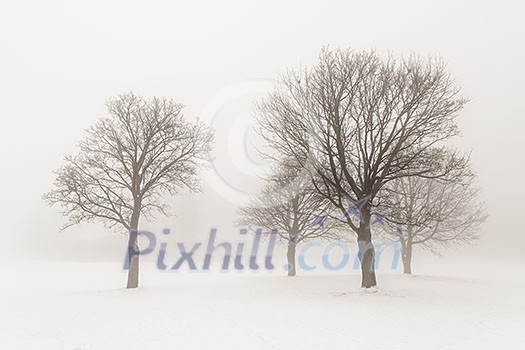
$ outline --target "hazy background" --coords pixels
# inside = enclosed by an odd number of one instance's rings
[[[129,91],[148,96],[168,96],[185,105],[185,115],[194,118],[212,106],[219,135],[216,157],[218,169],[229,163],[240,166],[227,151],[235,147],[236,128],[246,131],[250,101],[286,68],[312,64],[323,46],[360,49],[377,49],[380,53],[396,55],[439,55],[447,61],[451,73],[471,101],[463,111],[459,120],[463,135],[456,143],[467,151],[472,150],[473,161],[490,215],[484,227],[484,239],[468,250],[468,256],[525,258],[525,239],[522,222],[523,197],[525,193],[523,172],[525,55],[523,14],[525,7],[518,1],[320,1],[316,2],[292,1],[83,1],[49,1],[1,1],[0,6],[0,126],[1,186],[0,208],[2,227],[0,236],[4,258],[88,259],[121,259],[124,237],[96,225],[83,225],[59,234],[58,229],[64,221],[56,208],[48,208],[40,197],[50,189],[54,177],[52,171],[61,165],[64,155],[76,153],[76,145],[86,129],[105,113],[104,101],[111,96]],[[232,226],[237,206],[224,196],[224,185],[203,181],[203,193],[179,198],[174,201],[175,216],[145,226],[155,229],[167,226],[184,240],[206,236],[211,227],[218,227],[224,235],[236,236]],[[235,168],[238,183],[251,184],[254,177]]]

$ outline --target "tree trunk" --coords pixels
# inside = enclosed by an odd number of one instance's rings
[[[366,204],[361,210],[361,220],[358,235],[358,256],[361,263],[362,280],[361,287],[365,288],[369,288],[377,286],[375,271],[375,250],[371,240],[371,236],[370,217],[371,217],[370,210]]]
[[[137,288],[139,281],[139,257],[138,234],[138,228],[139,214],[133,213],[131,220],[128,245],[128,265],[127,288]]]
[[[403,247],[403,273],[406,274],[412,274],[411,266],[412,254],[412,245],[407,242]]]
[[[288,276],[292,276],[290,277],[296,276],[296,265],[295,261],[296,251],[296,245],[290,242],[288,245],[287,253],[288,271]]]
[[[409,227],[406,232],[407,233],[406,237],[400,235],[400,243],[402,251],[403,273],[406,274],[412,274],[411,266],[413,242],[413,233],[411,228]]]
[[[375,287],[377,284],[375,273],[375,250],[373,245],[371,241],[365,241],[359,240],[358,242],[359,250],[358,254],[361,264],[362,280],[361,287],[368,288]]]

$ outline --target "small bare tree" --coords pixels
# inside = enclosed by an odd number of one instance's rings
[[[487,215],[483,204],[478,202],[478,189],[473,185],[474,175],[470,174],[453,180],[444,180],[420,177],[409,177],[397,179],[391,182],[384,192],[383,206],[387,215],[386,220],[400,228],[393,237],[400,241],[405,274],[412,274],[412,267],[413,247],[417,245],[436,253],[436,249],[442,246],[465,244],[479,238],[479,230]]]
[[[362,276],[362,286],[366,288],[376,286],[376,278],[374,268],[374,251],[370,221],[373,208],[378,205],[377,196],[380,190],[391,181],[401,177],[421,175],[437,178],[446,177],[449,172],[465,162],[465,157],[450,151],[444,142],[458,133],[455,117],[465,104],[442,62],[433,59],[425,61],[415,58],[404,60],[382,59],[374,52],[332,51],[325,49],[320,55],[318,63],[311,69],[290,71],[281,78],[282,85],[258,106],[259,118],[267,140],[284,157],[296,159],[299,164],[310,171],[316,190],[344,214],[348,213],[348,202],[359,203],[359,217],[345,215],[347,224],[357,235]]]
[[[276,172],[268,176],[267,183],[259,195],[250,203],[240,208],[240,218],[236,224],[249,227],[262,229],[269,234],[274,229],[280,238],[287,242],[288,276],[296,276],[296,246],[305,241],[317,239],[335,239],[340,237],[343,226],[341,221],[335,219],[330,216],[331,203],[318,194],[313,187],[309,177],[301,174],[299,169],[287,165],[281,164]]]
[[[100,119],[95,125],[87,130],[87,137],[80,142],[80,152],[75,156],[66,156],[66,164],[56,171],[56,178],[53,190],[43,196],[50,205],[58,204],[63,207],[63,214],[69,217],[69,221],[62,229],[84,222],[102,221],[107,227],[118,227],[129,232],[128,261],[129,266],[127,288],[136,288],[138,284],[139,269],[137,233],[141,216],[151,217],[155,212],[165,213],[166,205],[162,198],[166,195],[175,195],[186,189],[194,192],[199,189],[196,179],[197,171],[208,162],[213,134],[200,121],[193,124],[185,121],[181,112],[182,106],[169,99],[161,98],[145,99],[130,93],[107,101],[109,115]]]

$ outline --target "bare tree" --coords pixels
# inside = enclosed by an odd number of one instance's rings
[[[267,233],[275,230],[280,238],[287,242],[288,276],[296,276],[296,246],[305,241],[317,239],[335,239],[340,236],[342,227],[341,222],[331,217],[330,212],[331,203],[317,193],[313,187],[309,177],[305,177],[298,173],[301,170],[282,163],[275,172],[268,177],[266,186],[262,190],[259,196],[245,206],[240,208],[240,218],[237,224],[254,228],[261,228]]]
[[[69,217],[69,221],[62,229],[84,222],[102,221],[107,227],[119,227],[129,232],[128,263],[129,268],[127,287],[134,288],[138,286],[139,268],[137,234],[141,216],[151,217],[155,212],[165,213],[166,204],[163,200],[164,195],[174,195],[185,189],[195,191],[199,189],[196,179],[197,171],[208,162],[212,133],[199,122],[193,124],[185,121],[181,112],[182,106],[168,99],[162,98],[145,99],[130,93],[107,101],[109,115],[100,119],[95,125],[87,130],[87,137],[80,142],[80,152],[75,156],[66,156],[66,164],[56,171],[56,178],[53,190],[43,196],[50,205],[58,204],[63,207],[63,214]]]
[[[414,245],[418,245],[435,253],[437,248],[441,246],[457,245],[471,242],[479,237],[479,229],[487,216],[486,211],[482,203],[478,202],[478,189],[473,185],[474,175],[470,174],[451,181],[419,177],[409,177],[397,179],[390,183],[385,192],[383,205],[387,214],[386,219],[389,223],[396,225],[400,228],[394,236],[401,244],[404,273],[408,274],[412,273],[411,265]]]
[[[316,190],[345,215],[347,224],[357,235],[362,272],[362,286],[369,288],[377,285],[374,267],[374,251],[370,221],[373,208],[378,205],[377,195],[381,188],[391,181],[401,177],[418,175],[435,178],[446,177],[451,170],[463,164],[467,158],[448,149],[443,142],[458,133],[455,117],[467,101],[459,97],[459,89],[455,87],[442,62],[434,59],[426,61],[415,58],[398,61],[390,58],[382,59],[374,52],[332,51],[324,49],[316,66],[308,70],[291,70],[281,78],[282,85],[258,106],[259,117],[267,140],[284,157],[295,158],[305,169],[309,169]],[[359,215],[348,215],[348,203],[358,203]]]

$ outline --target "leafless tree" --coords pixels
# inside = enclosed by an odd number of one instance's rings
[[[156,212],[165,213],[166,204],[162,197],[166,195],[175,195],[186,189],[192,191],[198,190],[198,184],[196,180],[197,170],[208,162],[212,133],[199,122],[191,124],[185,120],[181,112],[182,106],[169,99],[161,98],[146,99],[129,93],[107,101],[108,116],[102,118],[92,127],[87,130],[87,136],[79,144],[80,151],[75,157],[67,156],[65,160],[66,164],[56,171],[56,178],[53,190],[43,196],[50,205],[58,204],[63,207],[63,214],[69,217],[69,221],[62,229],[84,222],[102,221],[107,227],[119,227],[129,232],[128,263],[129,268],[127,285],[128,289],[137,287],[139,270],[137,235],[141,216],[151,217]]]
[[[317,64],[310,69],[292,70],[281,77],[281,85],[266,99],[258,105],[259,119],[267,141],[279,152],[280,156],[294,158],[312,174],[313,184],[319,194],[328,200],[345,215],[347,224],[357,235],[362,271],[362,287],[372,287],[376,285],[374,266],[374,252],[370,222],[373,208],[378,205],[377,194],[387,183],[398,178],[417,175],[435,178],[444,178],[451,171],[465,162],[467,158],[450,150],[443,142],[459,133],[454,119],[465,103],[445,69],[445,64],[436,59],[424,60],[413,58],[397,61],[391,58],[383,59],[374,52],[360,52],[323,49]],[[359,215],[348,215],[348,203],[358,203]]]
[[[341,236],[343,226],[340,221],[331,216],[331,203],[317,193],[313,187],[309,177],[305,177],[300,174],[300,169],[281,163],[272,174],[268,176],[266,185],[258,196],[250,203],[240,208],[240,218],[236,224],[262,230],[269,234],[273,229],[287,244],[288,276],[296,276],[296,246],[305,241],[317,239],[335,239]]]
[[[391,182],[385,190],[383,206],[386,220],[391,225],[396,225],[398,229],[394,235],[389,236],[400,241],[405,274],[412,274],[411,265],[414,245],[418,245],[435,253],[437,248],[441,246],[457,245],[471,242],[479,237],[479,229],[487,216],[486,211],[483,204],[478,202],[478,195],[479,189],[473,186],[474,175],[470,174],[458,178],[453,181],[419,177],[409,177],[397,179]]]

